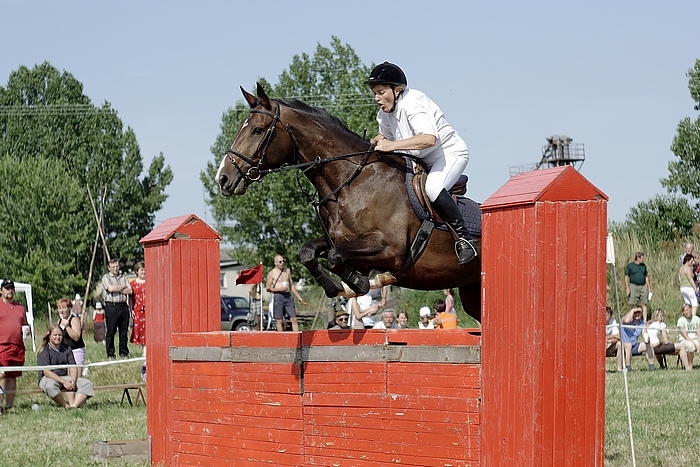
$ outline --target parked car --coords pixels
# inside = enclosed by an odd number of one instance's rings
[[[251,329],[248,321],[249,303],[246,298],[234,296],[220,296],[221,316],[221,329],[229,331],[250,331]]]

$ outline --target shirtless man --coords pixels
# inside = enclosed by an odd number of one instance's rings
[[[288,317],[292,325],[292,330],[296,333],[299,329],[294,302],[291,295],[294,294],[300,303],[304,302],[296,289],[292,280],[290,270],[284,267],[284,258],[280,255],[276,255],[274,258],[275,267],[268,273],[266,281],[266,290],[274,294],[273,299],[273,316],[275,319],[278,333],[283,331],[283,318]]]

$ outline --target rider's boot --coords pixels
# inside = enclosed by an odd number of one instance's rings
[[[465,225],[462,215],[453,199],[444,188],[432,204],[435,210],[447,225],[455,238],[455,248],[458,259],[458,264],[462,265],[467,263],[474,259],[478,254],[478,249],[473,239]]]

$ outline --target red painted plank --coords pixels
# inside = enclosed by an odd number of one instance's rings
[[[196,332],[194,333],[174,333],[172,336],[172,345],[176,347],[218,347],[227,348],[231,346],[230,339],[231,334],[228,332]]]

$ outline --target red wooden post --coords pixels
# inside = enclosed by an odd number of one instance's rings
[[[605,246],[607,224],[607,196],[591,184],[573,168],[568,166],[520,174],[512,178],[483,204],[482,329],[483,406],[481,432],[481,464],[485,466],[515,465],[522,466],[560,465],[575,466],[602,466],[604,461],[605,379],[603,310],[606,304]]]
[[[148,291],[146,295],[146,305],[148,324],[146,331],[148,385],[147,427],[151,443],[151,457],[154,465],[175,465],[171,457],[172,449],[172,365],[169,356],[173,332],[203,332],[220,330],[219,292],[219,235],[195,215],[185,215],[166,220],[140,241],[145,247],[145,263],[147,268]]]

